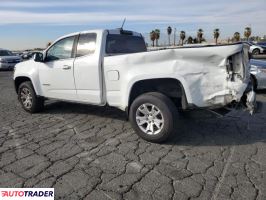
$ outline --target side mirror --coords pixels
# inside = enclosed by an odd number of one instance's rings
[[[43,62],[43,53],[37,52],[39,53],[35,53],[34,56],[34,61],[37,62]]]

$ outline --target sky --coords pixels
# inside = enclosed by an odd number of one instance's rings
[[[257,35],[262,36],[266,35],[266,0],[180,0],[76,0],[0,0],[0,48],[5,48],[13,50],[19,50],[40,47],[45,47],[48,42],[52,41],[61,36],[73,32],[92,29],[109,29],[121,27],[124,18],[126,18],[124,29],[132,30],[143,33],[148,43],[150,43],[148,35],[150,31],[156,28],[161,29],[161,44],[166,43],[167,39],[166,30],[168,26],[177,29],[177,36],[181,30],[185,31],[187,36],[195,37],[198,28],[204,29],[204,37],[211,41],[213,37],[213,31],[216,27],[220,29],[220,38],[225,39],[232,36],[234,32],[238,31],[243,35],[244,28],[251,25],[252,31],[252,35]]]

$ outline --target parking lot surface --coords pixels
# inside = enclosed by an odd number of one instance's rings
[[[0,72],[0,187],[55,187],[56,199],[143,199],[147,200],[152,199],[164,200],[169,199],[239,199],[262,200],[266,199],[266,115],[265,102],[262,112],[251,117],[247,113],[239,112],[230,113],[227,117],[191,120],[182,120],[182,125],[176,132],[176,136],[164,144],[153,144],[140,139],[133,131],[123,112],[113,108],[108,108],[53,101],[48,101],[42,113],[32,115],[24,111],[18,103],[12,80],[12,72]],[[258,96],[259,100],[266,102],[266,95],[261,92]]]

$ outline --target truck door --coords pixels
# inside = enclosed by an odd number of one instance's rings
[[[102,85],[101,76],[102,72],[101,67],[101,34],[91,33],[80,33],[76,48],[76,53],[74,63],[74,75],[77,94],[78,100],[89,103],[98,105],[102,104]]]
[[[68,100],[76,100],[77,98],[75,85],[73,73],[74,57],[73,50],[75,38],[77,36],[70,36],[60,40],[54,44],[47,50],[44,62],[39,64],[39,74],[41,85],[43,90],[44,96],[48,97],[53,98]]]

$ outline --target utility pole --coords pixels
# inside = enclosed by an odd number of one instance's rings
[[[174,45],[175,47],[176,39],[176,28],[174,28]]]

